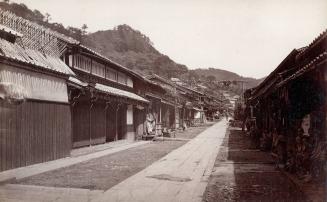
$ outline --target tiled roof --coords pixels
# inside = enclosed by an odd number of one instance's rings
[[[11,43],[3,39],[0,39],[0,56],[1,56],[17,61],[21,62],[38,66],[44,68],[44,69],[68,75],[75,75],[73,71],[59,58],[52,56],[46,55],[34,50],[29,49],[25,49],[17,44],[15,43]]]
[[[293,74],[284,80],[279,83],[278,84],[277,86],[279,87],[285,84],[290,81],[295,79],[307,72],[315,68],[316,67],[315,63],[316,64],[327,58],[327,51],[324,51],[324,52],[317,56],[311,61],[306,65],[301,68]]]
[[[159,76],[156,74],[153,74],[145,76],[145,78],[152,81],[153,79],[157,79],[164,83],[165,83],[173,87],[177,86],[176,85],[176,84],[167,79],[164,78]]]
[[[15,14],[10,11],[6,10],[4,10],[0,8],[0,20],[1,18],[3,23],[6,27],[10,27],[7,25],[11,25],[11,29],[19,28],[20,27],[16,25],[21,25],[24,27],[23,28],[20,32],[25,36],[24,34],[26,33],[35,31],[47,33],[61,40],[71,44],[79,44],[80,42],[72,38],[60,33],[45,27],[36,23],[15,15]],[[6,22],[12,22],[10,23],[5,23]],[[30,27],[31,28],[33,29],[31,31]]]
[[[312,49],[315,45],[319,43],[323,40],[326,39],[327,35],[327,29],[326,29],[321,33],[320,34],[320,35],[315,38],[309,45],[301,49],[300,54],[299,52],[298,57],[300,57],[304,55],[305,53],[310,51],[310,49]]]
[[[0,24],[0,30],[13,35],[17,37],[21,37],[24,35],[22,34],[17,32],[12,29],[9,28],[5,26]]]
[[[131,92],[126,91],[119,89],[104,85],[97,83],[96,82],[95,89],[96,89],[106,93],[120,97],[128,98],[131,99],[143,102],[148,103],[149,101],[140,96],[135,94]]]

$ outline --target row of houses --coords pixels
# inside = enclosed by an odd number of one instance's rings
[[[256,88],[247,90],[244,95],[246,102],[246,112],[247,124],[263,150],[271,151],[276,158],[279,165],[288,171],[295,174],[306,181],[310,181],[313,179],[325,180],[327,151],[326,136],[326,122],[327,66],[327,32],[325,31],[307,46],[299,49],[294,49],[266,79]]]
[[[219,105],[204,104],[206,99],[210,100],[205,94],[156,75],[143,76],[115,62],[83,45],[78,41],[43,27],[6,11],[0,9],[0,171],[11,169],[61,158],[68,156],[73,148],[86,146],[121,140],[132,141],[169,133],[176,130],[205,122],[205,107],[218,110]]]

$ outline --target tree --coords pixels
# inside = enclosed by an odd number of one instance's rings
[[[49,22],[51,20],[51,16],[48,12],[47,14],[46,12],[45,17],[46,22]]]
[[[71,36],[76,39],[80,41],[81,41],[82,37],[82,30],[78,28],[72,27],[68,26],[70,27],[67,27],[68,32],[69,30],[70,36]]]
[[[34,16],[34,20],[36,20],[38,22],[43,22],[45,17],[39,10],[35,9],[34,11],[33,9]]]
[[[10,0],[3,0],[3,2],[9,4]]]
[[[216,79],[216,77],[212,75],[210,75],[206,77],[206,79],[209,83],[213,83]]]
[[[83,24],[81,29],[82,31],[82,35],[86,35],[87,34],[87,30],[88,28],[87,24]]]

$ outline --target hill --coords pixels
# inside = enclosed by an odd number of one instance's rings
[[[233,72],[232,72],[225,70],[214,68],[209,68],[207,69],[199,69],[191,70],[189,71],[193,72],[198,75],[203,79],[200,80],[203,80],[207,78],[207,77],[214,76],[216,81],[227,81],[225,80],[234,81],[244,81],[245,85],[245,88],[252,88],[258,85],[264,78],[258,79],[247,77],[243,77]]]
[[[148,37],[127,25],[120,25],[111,30],[99,31],[83,36],[83,42],[97,51],[115,61],[127,67],[143,74],[147,74],[154,73],[168,78],[187,73],[187,68],[185,65],[177,64],[167,56],[162,54],[154,48],[152,43]]]

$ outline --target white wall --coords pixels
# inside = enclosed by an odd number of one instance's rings
[[[11,83],[20,86],[25,90],[26,98],[42,100],[48,101],[63,102],[68,103],[68,97],[67,86],[65,80],[58,78],[39,73],[29,71],[11,66],[2,64],[0,64],[0,82]]]

